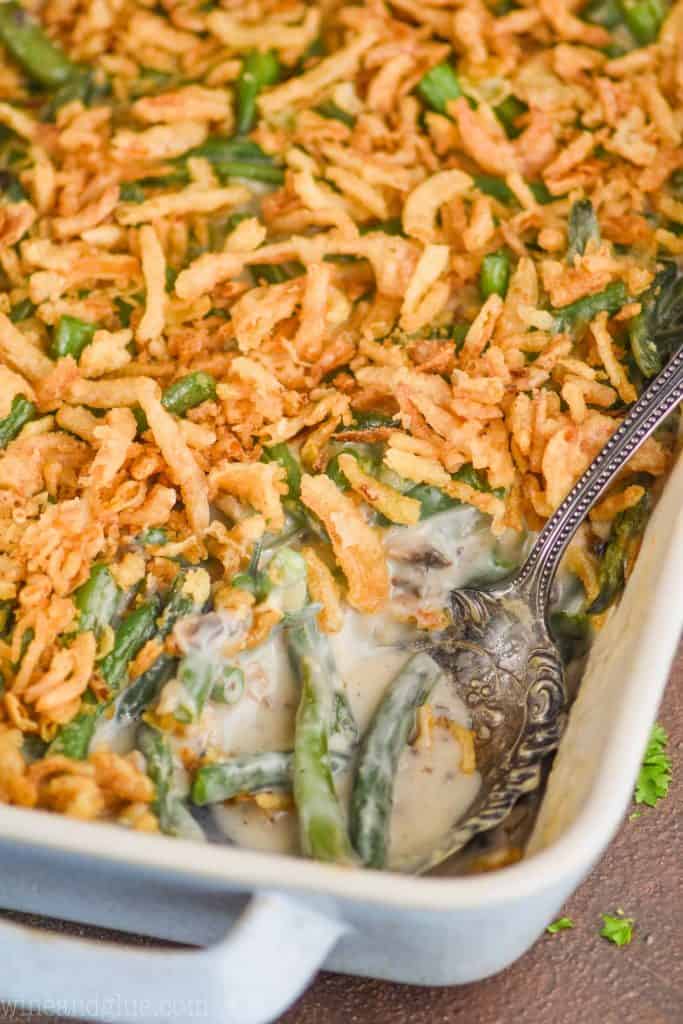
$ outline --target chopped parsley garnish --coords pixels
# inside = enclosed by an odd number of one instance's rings
[[[621,916],[613,916],[606,914],[602,914],[603,923],[603,927],[600,931],[600,936],[620,947],[631,943],[633,935],[634,919]],[[616,914],[621,914],[618,910]]]
[[[661,725],[656,724],[653,728],[646,750],[636,784],[634,798],[635,802],[653,807],[667,794],[671,779],[672,767],[671,759],[666,752],[666,747],[668,740],[668,735]]]
[[[570,917],[563,916],[547,926],[546,931],[551,934],[555,934],[561,931],[571,929],[574,927],[574,922]]]

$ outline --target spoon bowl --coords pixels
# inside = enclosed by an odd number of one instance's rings
[[[553,581],[564,552],[587,514],[634,453],[683,399],[683,349],[679,349],[634,405],[615,432],[543,528],[524,564],[512,577],[483,588],[459,588],[450,593],[451,623],[446,629],[418,644],[442,667],[471,714],[477,767],[483,779],[479,793],[463,818],[455,822],[435,849],[425,856],[394,865],[400,870],[423,873],[459,851],[470,839],[501,824],[522,795],[535,791],[541,783],[543,763],[559,744],[567,714],[567,699],[562,658],[547,625]]]

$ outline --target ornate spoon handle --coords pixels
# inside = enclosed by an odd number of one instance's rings
[[[545,525],[526,561],[513,582],[525,590],[532,601],[536,612],[540,617],[544,616],[548,604],[552,582],[562,556],[588,512],[632,455],[683,398],[683,348],[682,346],[632,407],[624,420],[592,463]]]

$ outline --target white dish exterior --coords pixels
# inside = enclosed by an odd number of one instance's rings
[[[606,848],[630,800],[642,753],[658,708],[683,621],[683,462],[679,460],[649,525],[640,554],[622,600],[595,643],[551,776],[525,860],[508,868],[481,876],[416,878],[359,870],[345,870],[294,858],[139,834],[111,826],[80,823],[42,812],[0,806],[0,906],[211,947],[196,951],[147,950],[63,937],[4,921],[0,923],[0,950],[9,969],[0,977],[0,999],[84,1019],[140,1022],[180,1017],[224,1024],[264,1024],[286,1008],[320,968],[417,984],[449,985],[475,981],[503,969],[528,949]]]

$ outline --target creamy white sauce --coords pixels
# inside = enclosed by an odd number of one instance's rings
[[[386,541],[393,583],[391,603],[381,613],[366,617],[348,609],[342,631],[330,638],[338,670],[360,731],[364,733],[389,685],[411,654],[407,644],[415,629],[401,621],[412,606],[444,608],[448,591],[475,578],[491,574],[492,537],[486,520],[470,509],[458,507],[413,528],[388,530]],[[462,754],[458,743],[447,729],[433,728],[431,747],[409,745],[401,757],[397,774],[390,837],[390,859],[430,850],[450,826],[466,813],[482,782],[478,771],[465,776],[460,770]],[[250,671],[260,683],[235,706],[210,709],[210,743],[220,748],[226,756],[270,750],[287,750],[293,747],[298,688],[290,670],[282,636],[276,633],[264,647],[237,659],[249,678]],[[267,811],[248,801],[214,806],[213,813],[217,826],[233,842],[261,850],[294,853],[299,849],[295,811]],[[447,679],[441,679],[429,700],[436,713],[469,727],[468,713]],[[336,789],[347,807],[353,778],[352,770],[335,777]],[[415,565],[406,560],[419,551],[428,565]]]

